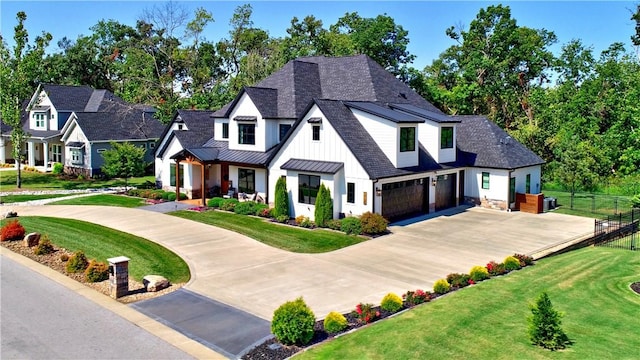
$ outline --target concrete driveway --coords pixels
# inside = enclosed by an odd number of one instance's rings
[[[159,243],[179,254],[190,266],[192,278],[185,288],[194,292],[270,320],[274,310],[284,302],[302,296],[320,319],[331,311],[351,311],[358,302],[379,303],[383,296],[390,291],[401,294],[410,289],[430,289],[434,281],[452,272],[468,272],[473,265],[483,265],[492,260],[501,261],[505,256],[515,253],[531,253],[541,248],[593,232],[593,219],[550,213],[535,215],[516,212],[511,213],[473,208],[451,215],[454,211],[423,221],[391,227],[392,234],[329,253],[321,254],[297,254],[273,248],[233,232],[164,214],[135,209],[89,206],[48,206],[11,207],[21,216],[34,215],[74,218],[99,224],[137,235]]]

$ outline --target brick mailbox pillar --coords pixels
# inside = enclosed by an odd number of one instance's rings
[[[130,260],[129,258],[122,256],[107,259],[109,263],[109,276],[110,292],[110,296],[117,299],[118,298],[127,295],[129,291],[128,286],[128,264]]]

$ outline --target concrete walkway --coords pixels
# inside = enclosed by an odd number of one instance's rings
[[[392,234],[329,253],[321,254],[297,254],[273,248],[234,232],[160,213],[134,209],[92,206],[16,206],[6,210],[16,210],[20,216],[37,215],[80,219],[118,229],[159,243],[180,255],[190,267],[192,278],[185,288],[196,293],[248,312],[269,321],[274,310],[284,302],[302,296],[320,319],[333,310],[341,312],[351,311],[358,302],[378,303],[387,292],[403,293],[415,288],[430,289],[434,281],[452,272],[468,272],[472,265],[483,265],[492,260],[501,261],[505,256],[515,253],[531,253],[540,248],[581,236],[593,231],[593,219],[550,213],[535,215],[516,212],[511,213],[473,208],[452,216],[442,215],[429,220],[401,226],[391,226]]]

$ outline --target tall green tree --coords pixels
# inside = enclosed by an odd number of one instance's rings
[[[136,176],[140,176],[144,174],[145,165],[144,158],[146,150],[127,142],[123,143],[111,142],[111,148],[101,154],[105,162],[104,163],[101,169],[108,177],[117,177],[125,179],[125,188],[128,188],[128,178]]]
[[[274,210],[275,214],[275,218],[282,216],[289,216],[289,198],[286,185],[286,179],[283,177],[279,177],[276,183],[275,190]]]
[[[319,190],[316,197],[315,207],[314,214],[314,220],[317,226],[322,227],[326,227],[327,222],[333,219],[333,202],[331,198],[330,190],[321,183]]]
[[[43,73],[42,61],[45,50],[52,38],[50,34],[44,32],[35,38],[34,44],[29,44],[29,35],[24,26],[27,16],[25,12],[18,12],[16,16],[18,23],[14,28],[14,40],[15,44],[13,50],[9,49],[0,34],[0,102],[2,122],[11,127],[11,140],[13,156],[18,165],[22,161],[24,144],[29,135],[23,128],[21,115],[23,110],[23,101],[30,97]],[[18,166],[16,186],[21,189],[22,182],[20,166]]]
[[[539,297],[536,302],[531,308],[532,315],[529,319],[529,334],[532,344],[537,345],[552,350],[558,350],[566,348],[571,342],[561,326],[561,320],[562,314],[555,310],[547,293],[543,292]]]

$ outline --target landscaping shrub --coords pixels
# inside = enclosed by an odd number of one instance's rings
[[[293,301],[288,301],[275,310],[271,324],[271,330],[277,340],[286,345],[307,345],[311,340],[314,333],[315,315],[301,297]]]
[[[337,333],[343,330],[347,327],[348,323],[345,317],[341,314],[337,312],[333,311],[328,314],[324,320],[324,328],[326,332],[331,334],[333,333]]]
[[[156,188],[156,184],[154,182],[147,180],[146,181],[139,185],[138,184],[138,188],[143,189],[154,189]]]
[[[454,273],[450,273],[452,274],[447,275],[446,280],[450,285],[450,286],[460,288],[467,287],[465,286],[469,285],[470,276],[466,274]]]
[[[490,261],[486,266],[486,268],[488,272],[491,276],[503,275],[503,274],[507,273],[504,263],[497,263],[494,261]]]
[[[373,304],[367,303],[360,303],[356,305],[355,314],[359,321],[365,323],[365,324],[369,323],[373,321],[380,316],[380,312],[374,310]]]
[[[441,294],[439,295],[445,294],[450,291],[450,284],[445,280],[447,279],[440,279],[435,282],[433,286],[433,291],[437,294]]]
[[[220,207],[222,202],[225,199],[221,197],[215,197],[208,200],[207,205],[209,207],[218,208]]]
[[[67,262],[69,260],[69,256],[65,253],[64,253],[60,256],[60,260],[63,262]]]
[[[128,197],[129,196],[136,197],[141,197],[142,190],[138,189],[129,189],[127,192]]]
[[[533,264],[533,258],[530,256],[523,254],[515,254],[512,256],[516,258],[519,260],[521,267],[529,266]]]
[[[489,278],[490,277],[488,271],[485,267],[481,266],[475,266],[471,268],[469,275],[470,279],[476,282],[482,281]]]
[[[532,344],[551,350],[558,350],[566,348],[570,344],[570,340],[561,327],[561,319],[562,315],[554,309],[550,299],[547,293],[543,292],[539,297],[535,305],[531,306],[532,315],[529,319],[529,336]]]
[[[388,311],[392,313],[394,313],[402,309],[403,305],[403,301],[401,297],[394,293],[387,293],[389,294],[385,295],[381,302],[381,308],[386,311]]]
[[[313,228],[315,224],[313,221],[312,221],[307,217],[305,217],[301,222],[299,225],[300,227],[307,228]]]
[[[505,269],[508,271],[516,270],[520,269],[520,261],[516,258],[513,256],[507,256],[504,260]]]
[[[52,174],[55,175],[59,175],[63,173],[63,168],[64,170],[63,164],[57,162],[53,164],[52,170]]]
[[[289,220],[289,216],[287,215],[281,215],[275,218],[278,223],[287,223]]]
[[[252,215],[258,216],[262,216],[261,215],[264,210],[265,209],[269,209],[268,205],[261,203],[256,202],[254,206],[254,211]]]
[[[274,208],[270,208],[265,205],[265,207],[260,209],[257,213],[258,216],[268,218],[272,217],[275,211],[274,212]]]
[[[361,234],[362,231],[360,219],[359,219],[355,217],[348,217],[341,220],[341,231],[345,232],[346,234],[351,235],[349,234],[357,235]]]
[[[166,201],[169,201],[169,195],[173,192],[163,191],[162,194],[162,199]]]
[[[220,207],[221,210],[234,212],[235,210],[236,205],[240,203],[237,199],[233,198],[229,198],[231,199],[225,199],[221,202]]]
[[[274,208],[274,212],[273,216],[277,218],[278,217],[286,215],[289,218],[289,198],[286,186],[286,178],[280,176],[276,183],[275,189]]]
[[[333,219],[333,202],[331,198],[330,190],[321,183],[316,199],[315,206],[314,215],[315,223],[320,227],[326,227],[326,222]]]
[[[55,250],[48,236],[44,235],[40,238],[38,245],[34,248],[34,254],[37,255],[43,255],[53,253]]]
[[[422,303],[427,302],[431,299],[431,293],[425,291],[418,289],[414,291],[408,291],[402,296],[407,305],[411,307]]]
[[[84,273],[86,282],[92,282],[90,283],[103,281],[109,279],[108,265],[102,262],[94,261],[96,260],[91,260]]]
[[[176,196],[175,192],[170,192],[167,196],[167,200],[170,201],[176,201]],[[184,200],[188,199],[187,195],[183,193],[180,193],[180,200]]]
[[[66,265],[66,271],[70,273],[75,273],[83,271],[88,267],[88,261],[84,252],[80,251],[76,251],[69,260]]]
[[[341,220],[337,219],[332,219],[327,222],[327,227],[333,230],[337,230],[340,231],[341,229]]]
[[[19,220],[14,220],[12,221],[8,221],[0,230],[0,241],[21,240],[25,237],[25,229],[19,222]]]
[[[253,201],[243,201],[245,202],[240,202],[236,204],[233,210],[236,213],[242,215],[251,215],[255,214],[256,208],[257,203]]]
[[[362,232],[368,234],[380,234],[386,232],[388,224],[388,222],[382,215],[375,213],[369,212],[365,212],[359,217],[361,222]]]
[[[305,222],[305,218],[307,219],[309,218],[303,215],[300,215],[296,217],[295,220],[296,225],[300,226],[300,225],[304,220]]]

